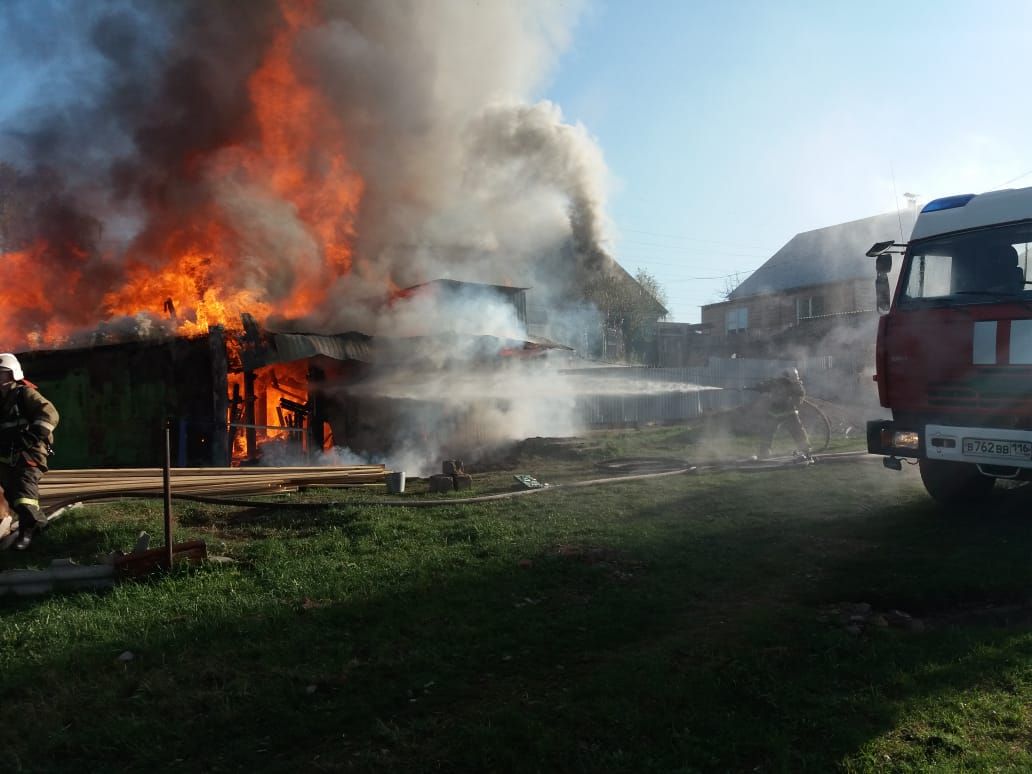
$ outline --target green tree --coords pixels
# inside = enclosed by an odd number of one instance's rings
[[[667,307],[668,299],[667,293],[655,276],[643,268],[639,267],[635,274],[635,279],[644,291],[658,304],[663,307]],[[662,320],[669,316],[668,314],[662,314],[658,319]]]
[[[612,270],[602,270],[588,281],[584,294],[599,311],[604,328],[619,330],[622,335],[626,359],[645,363],[650,360],[655,339],[655,322],[667,316],[664,306],[665,292],[653,275],[639,268],[635,278],[618,267]]]

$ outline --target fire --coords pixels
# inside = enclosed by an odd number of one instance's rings
[[[347,273],[351,266],[350,241],[354,238],[353,217],[363,189],[362,180],[349,169],[345,145],[346,129],[333,114],[322,95],[308,86],[292,67],[292,57],[299,34],[318,22],[313,0],[303,0],[293,6],[285,0],[280,4],[287,25],[275,38],[263,64],[251,78],[250,91],[260,129],[262,153],[253,163],[265,168],[272,190],[295,205],[303,221],[309,224],[322,246],[326,268],[339,275]],[[304,157],[318,162],[317,168],[299,163]]]
[[[229,374],[230,405],[228,418],[231,429],[233,464],[256,460],[263,455],[263,448],[273,442],[290,451],[285,456],[297,461],[313,450],[310,436],[312,418],[309,409],[307,364],[303,361],[271,365],[254,371],[252,388],[247,385],[248,376],[238,372]]]
[[[261,320],[272,314],[299,318],[327,301],[334,284],[351,272],[356,214],[365,186],[348,161],[347,132],[329,102],[298,65],[298,51],[303,49],[305,33],[320,23],[315,0],[280,0],[281,23],[247,83],[251,119],[239,122],[241,134],[205,149],[185,151],[167,180],[146,196],[145,224],[124,252],[92,256],[112,270],[112,277],[77,276],[67,268],[80,259],[73,246],[64,246],[62,259],[48,264],[47,257],[56,248],[41,241],[18,251],[1,254],[6,287],[0,291],[3,314],[0,330],[9,349],[25,343],[59,345],[77,328],[89,328],[108,318],[144,313],[169,320],[177,334],[203,334],[213,323],[236,329],[243,311]],[[93,291],[79,313],[55,307],[51,285],[56,281],[69,288],[82,284]]]
[[[184,335],[203,334],[210,325],[220,324],[238,327],[241,313],[247,312],[255,316],[264,317],[271,311],[271,305],[259,299],[253,291],[232,288],[234,263],[223,259],[234,254],[232,242],[224,237],[219,224],[214,223],[204,232],[177,232],[169,236],[164,253],[173,256],[166,266],[156,272],[141,262],[129,266],[127,282],[123,287],[104,296],[103,306],[109,315],[131,315],[141,310],[141,299],[148,299],[142,308],[162,311],[175,323],[178,332]]]
[[[18,328],[23,325],[37,332],[53,312],[53,299],[38,280],[40,266],[48,251],[45,241],[39,240],[24,250],[5,253],[1,258],[3,262],[4,282],[0,292],[0,304],[3,308],[4,324],[0,326],[0,333],[5,341],[23,341],[27,332]]]

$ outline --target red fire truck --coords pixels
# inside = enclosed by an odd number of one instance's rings
[[[941,503],[972,502],[988,496],[998,478],[1032,480],[1032,277],[1028,272],[1032,245],[1032,188],[945,197],[928,203],[917,216],[909,243],[881,242],[867,253],[876,260],[879,318],[875,374],[881,405],[891,409],[892,419],[867,422],[868,451],[885,456],[885,467],[901,470],[901,458],[917,459],[925,489]],[[902,255],[899,280],[890,300],[889,275],[896,255]]]

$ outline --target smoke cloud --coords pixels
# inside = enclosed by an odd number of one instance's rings
[[[580,2],[482,0],[251,0],[247,3],[149,0],[7,0],[0,24],[0,65],[18,85],[0,116],[0,186],[12,209],[0,235],[10,290],[0,292],[6,316],[0,323],[8,347],[94,344],[130,336],[169,336],[249,312],[271,329],[330,333],[355,330],[384,338],[421,337],[419,368],[380,364],[359,391],[394,403],[393,446],[420,470],[433,455],[485,448],[535,432],[572,432],[573,390],[553,371],[512,362],[472,379],[469,364],[497,359],[529,334],[511,302],[489,291],[396,298],[400,289],[438,279],[531,288],[531,325],[537,334],[571,342],[598,314],[582,297],[585,277],[613,268],[606,252],[606,168],[598,146],[584,127],[566,122],[558,105],[534,99],[569,41]]]
[[[304,326],[324,330],[369,329],[367,298],[438,277],[534,287],[539,307],[564,306],[582,273],[604,267],[606,170],[600,151],[583,126],[565,123],[558,105],[531,101],[567,44],[579,3],[382,0],[257,0],[244,4],[197,1],[123,0],[83,3],[14,0],[6,4],[0,35],[10,43],[2,65],[27,84],[0,120],[0,157],[18,170],[15,190],[34,205],[2,248],[46,242],[33,257],[60,275],[74,277],[75,303],[55,303],[44,318],[22,315],[18,328],[40,334],[94,324],[102,317],[162,316],[162,294],[172,297],[181,316],[191,316],[207,290],[238,300],[276,320],[304,318]],[[182,254],[192,254],[189,293],[151,280]]]

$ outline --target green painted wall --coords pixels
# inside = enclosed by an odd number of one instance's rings
[[[171,442],[174,465],[179,455],[179,418],[190,419],[186,448],[187,465],[212,465],[210,437],[214,430],[211,354],[207,338],[104,346],[85,349],[25,353],[20,356],[26,375],[57,408],[61,418],[55,434],[55,454],[51,459],[51,468],[61,469],[87,467],[154,467],[163,464],[165,418],[173,418]]]

